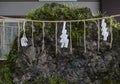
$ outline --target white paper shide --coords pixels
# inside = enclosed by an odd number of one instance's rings
[[[62,35],[60,36],[61,40],[60,39],[61,47],[62,49],[63,47],[66,48],[68,47],[69,39],[68,40],[67,30],[65,29],[66,27],[66,22],[63,23]]]
[[[101,28],[102,26],[102,32],[103,40],[106,41],[107,41],[107,38],[109,34],[108,29],[106,26],[106,24],[105,19],[102,19]]]
[[[28,40],[26,36],[27,35],[23,35],[21,39],[21,46],[25,47],[29,44],[28,43],[27,44]]]
[[[23,23],[23,35],[21,39],[21,46],[24,47],[28,46],[28,40],[25,33],[25,20]]]

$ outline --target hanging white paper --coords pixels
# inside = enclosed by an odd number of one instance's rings
[[[67,30],[65,29],[66,27],[66,22],[63,23],[62,35],[60,36],[61,40],[60,39],[61,47],[61,48],[65,47],[66,49],[68,47],[69,39],[68,40]]]
[[[27,44],[28,40],[27,38],[24,34],[23,37],[21,39],[21,46],[25,47],[28,46],[28,42]]]
[[[25,20],[23,23],[23,35],[21,39],[21,46],[24,47],[28,46],[28,42],[27,44],[28,40],[25,33]]]
[[[105,19],[102,19],[102,23],[101,24],[102,30],[103,40],[106,41],[107,41],[107,39],[109,32],[107,31],[108,29],[106,26],[106,24]]]

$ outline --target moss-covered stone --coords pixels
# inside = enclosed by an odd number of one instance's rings
[[[86,22],[87,28],[87,41],[86,39],[87,45],[87,53],[84,53],[83,38],[83,30],[84,30],[83,26],[83,22],[73,23],[72,24],[72,36],[73,50],[73,54],[70,54],[69,49],[60,49],[59,45],[60,45],[58,42],[58,53],[59,54],[55,55],[55,24],[53,23],[45,23],[45,47],[46,45],[44,52],[41,52],[42,40],[42,23],[34,22],[35,29],[34,36],[34,47],[32,47],[31,40],[32,36],[31,35],[31,24],[30,22],[26,23],[28,24],[26,30],[27,37],[29,41],[29,46],[28,46],[24,48],[20,47],[20,51],[18,53],[17,48],[18,50],[17,43],[17,37],[15,40],[13,44],[14,44],[11,50],[11,51],[7,57],[7,60],[0,70],[0,83],[5,84],[13,84],[13,82],[17,84],[21,83],[24,84],[95,84],[97,80],[98,82],[99,80],[101,84],[117,84],[116,80],[119,84],[120,73],[119,72],[119,64],[120,62],[119,57],[120,53],[119,52],[120,48],[119,44],[120,32],[117,27],[119,27],[119,24],[114,21],[112,26],[114,29],[113,34],[116,35],[116,31],[118,36],[114,36],[113,47],[110,51],[107,46],[102,45],[100,49],[100,52],[97,51],[97,46],[94,45],[94,43],[97,43],[97,28],[96,21],[94,22]],[[38,20],[75,20],[80,19],[93,18],[92,14],[89,8],[79,8],[73,9],[60,4],[53,3],[51,4],[46,4],[42,7],[37,9],[36,10],[29,13],[26,17],[27,19]],[[58,36],[60,36],[61,32],[60,33],[63,24],[62,23],[58,23]],[[33,55],[31,55],[32,49],[35,49],[35,60],[32,59]],[[70,23],[67,23],[67,27],[68,33],[69,35],[69,31]],[[110,22],[110,20],[108,20],[108,25]],[[102,41],[101,44],[103,44],[104,43]]]

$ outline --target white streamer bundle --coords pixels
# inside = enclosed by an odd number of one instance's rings
[[[24,20],[23,25],[23,35],[21,39],[21,46],[24,47],[28,46],[28,42],[27,44],[28,40],[26,36],[25,29],[25,24],[26,22]]]
[[[68,40],[67,30],[65,29],[66,27],[66,22],[63,23],[62,35],[60,36],[61,40],[60,39],[61,47],[61,48],[65,47],[66,49],[68,47],[69,39]]]
[[[108,28],[107,29],[106,24],[105,19],[102,19],[102,23],[101,24],[102,30],[103,40],[106,41],[107,41],[108,33],[109,35]]]

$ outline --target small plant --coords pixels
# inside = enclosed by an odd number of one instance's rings
[[[65,80],[61,78],[49,78],[49,80],[50,84],[67,84],[69,83]]]

